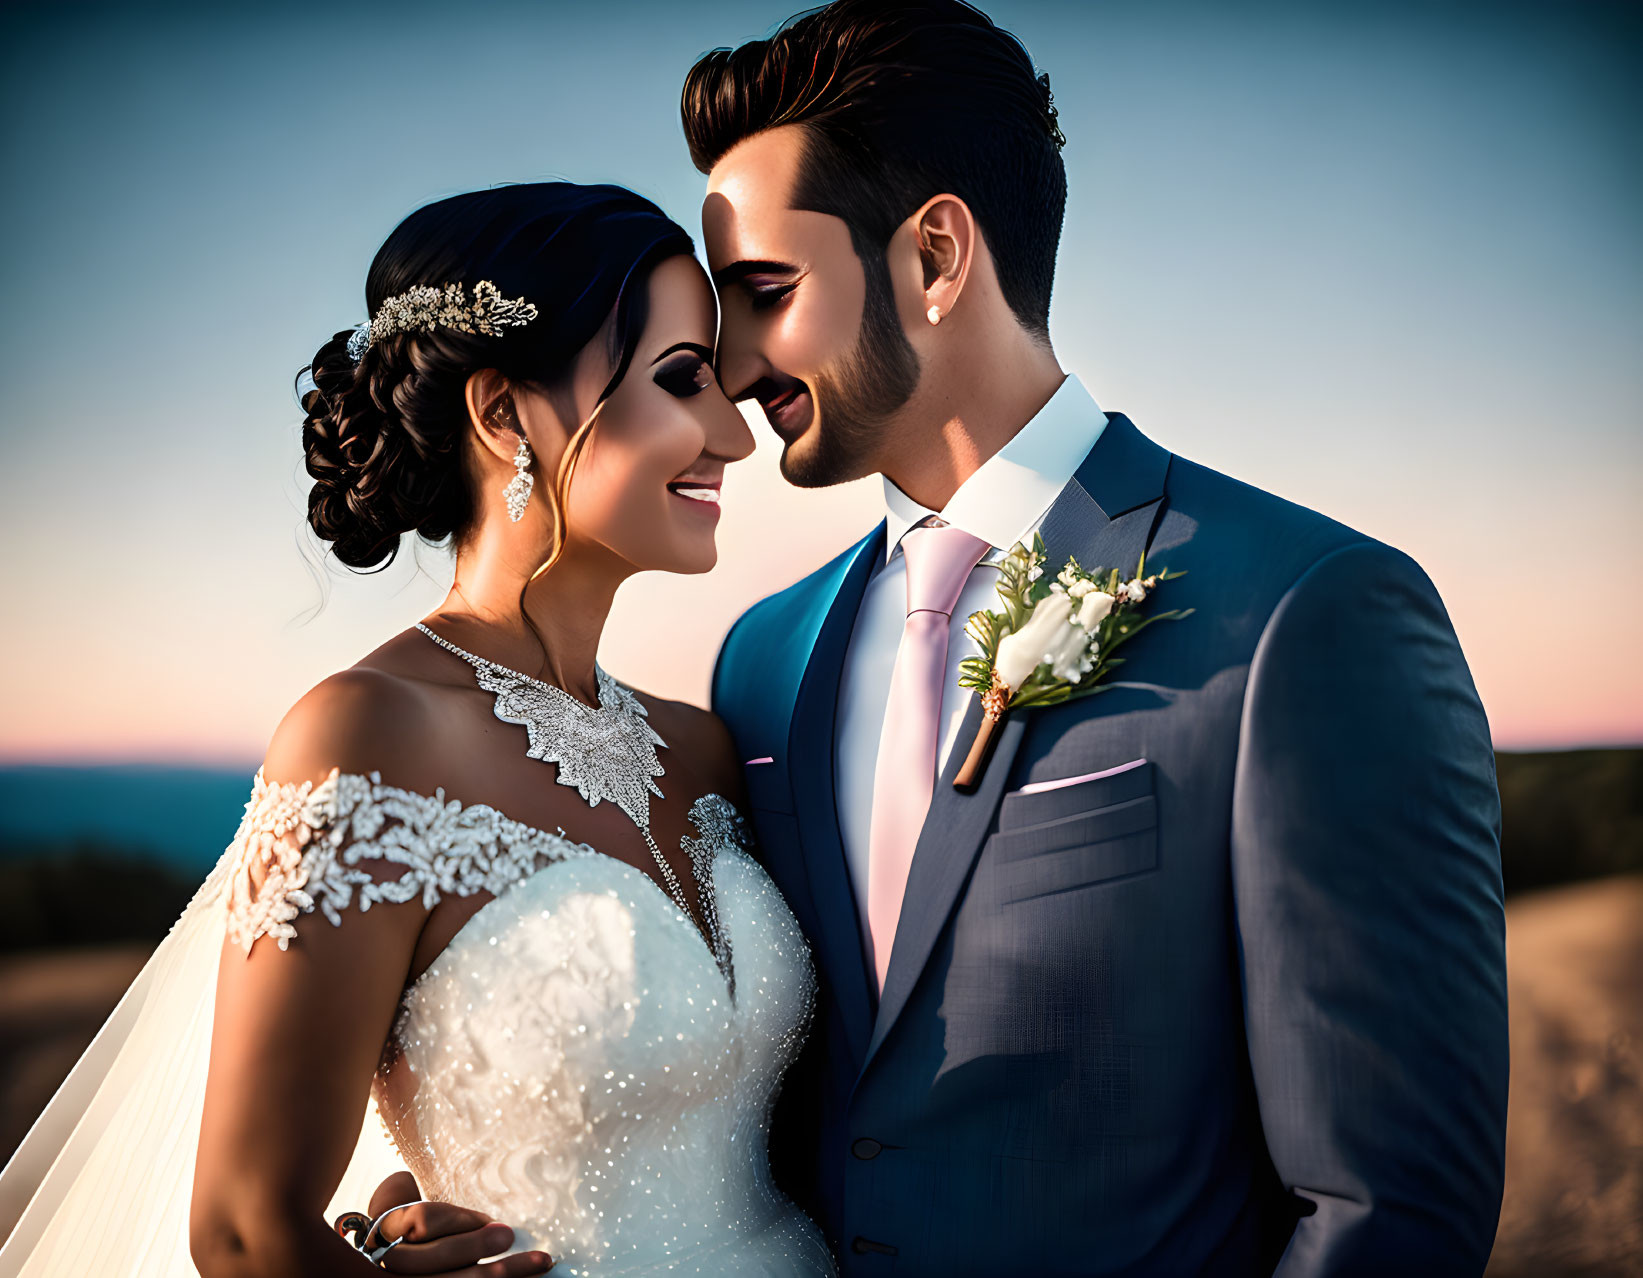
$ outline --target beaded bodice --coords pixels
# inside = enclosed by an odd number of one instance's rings
[[[474,1207],[516,1227],[514,1250],[544,1248],[564,1275],[668,1273],[832,1274],[833,1262],[817,1228],[772,1184],[766,1126],[782,1075],[797,1055],[815,1006],[815,980],[804,938],[777,889],[750,853],[744,823],[727,800],[707,795],[690,810],[697,837],[684,841],[715,914],[712,945],[656,880],[634,866],[565,837],[510,821],[496,810],[387,787],[377,777],[335,773],[317,786],[270,786],[259,777],[236,843],[240,853],[231,895],[229,934],[247,949],[264,933],[287,947],[302,916],[316,910],[336,925],[372,901],[420,899],[430,907],[446,894],[493,893],[403,994],[373,1089],[378,1110],[425,1195]]]

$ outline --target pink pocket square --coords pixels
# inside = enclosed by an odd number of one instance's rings
[[[1011,793],[1018,794],[1031,794],[1063,788],[1120,774],[1144,765],[1147,761],[1144,757],[1106,770],[1083,775],[1031,783]]]
[[[766,764],[770,764],[774,762],[773,757],[761,757],[746,761],[745,766],[752,766]]]

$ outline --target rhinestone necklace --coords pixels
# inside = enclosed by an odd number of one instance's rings
[[[575,787],[591,808],[609,799],[635,823],[657,864],[670,896],[688,921],[693,916],[674,871],[654,841],[650,828],[650,796],[664,797],[653,778],[666,775],[656,751],[667,744],[648,723],[648,713],[633,692],[594,664],[600,704],[591,708],[561,688],[467,652],[418,622],[416,628],[443,648],[473,665],[479,687],[496,694],[493,710],[498,720],[526,727],[529,740],[528,757],[558,765],[558,784]],[[693,875],[705,908],[711,900],[711,885],[704,881],[704,859],[692,856]],[[717,931],[710,913],[709,931]]]

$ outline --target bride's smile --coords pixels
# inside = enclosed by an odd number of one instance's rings
[[[717,479],[709,480],[697,478],[675,480],[667,486],[673,494],[698,506],[707,506],[716,512],[719,506],[721,497],[721,481]]]

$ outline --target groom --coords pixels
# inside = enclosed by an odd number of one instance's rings
[[[1015,39],[958,0],[838,0],[762,41],[705,56],[684,86],[684,130],[708,184],[703,231],[723,306],[720,379],[733,396],[758,399],[783,443],[782,473],[801,487],[883,475],[885,519],[822,570],[748,610],[724,640],[712,693],[744,756],[751,815],[766,864],[813,943],[823,996],[805,1053],[787,1081],[770,1136],[778,1182],[825,1227],[846,1275],[1480,1274],[1489,1255],[1501,1196],[1507,1067],[1498,805],[1488,727],[1442,602],[1410,558],[1328,519],[1173,455],[1061,372],[1046,324],[1066,183],[1050,90]],[[974,790],[953,785],[982,715],[976,696],[956,683],[969,612],[993,604],[1000,553],[1037,531],[1052,564],[1185,571],[1144,606],[1195,611],[1137,635],[1104,695],[1008,714]]]
[[[783,475],[806,487],[883,474],[886,519],[835,562],[748,611],[724,641],[713,698],[743,753],[753,820],[768,867],[812,940],[824,987],[821,1015],[771,1132],[779,1179],[824,1225],[848,1274],[1478,1274],[1486,1265],[1500,1204],[1506,1088],[1506,1017],[1497,797],[1488,727],[1441,601],[1411,559],[1338,524],[1172,455],[1061,373],[1046,330],[1066,184],[1050,94],[1013,38],[957,0],[894,4],[840,0],[765,41],[704,57],[684,87],[684,130],[708,184],[703,233],[724,309],[720,370],[727,392],[758,398],[784,444]],[[1188,575],[1160,586],[1158,607],[1196,612],[1137,635],[1112,691],[1054,708],[1012,711],[973,793],[953,787],[982,710],[955,678],[969,612],[992,604],[999,552],[1040,531],[1052,561],[1133,570],[1139,557]]]

